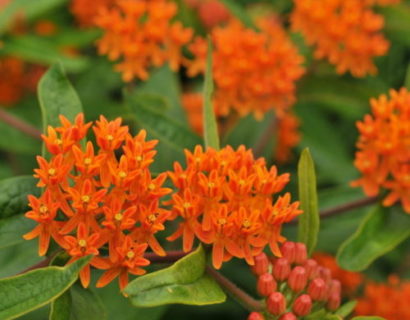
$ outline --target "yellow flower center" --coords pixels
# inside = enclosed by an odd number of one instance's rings
[[[62,140],[60,139],[56,139],[55,142],[57,145],[62,145]]]
[[[136,159],[138,161],[142,161],[142,156],[137,156]]]
[[[227,223],[225,222],[227,222],[225,218],[219,218],[217,222],[219,223],[217,224],[223,225]]]
[[[119,173],[119,177],[121,178],[125,178],[127,175],[124,171],[120,171]]]
[[[121,221],[123,219],[123,215],[121,213],[117,213],[118,214],[115,214],[114,218],[116,219],[114,220]]]
[[[111,141],[115,138],[111,135],[107,135],[107,137],[106,137],[108,141]]]
[[[187,202],[186,201],[183,205],[184,208],[187,209],[191,207],[191,203]]]
[[[78,239],[78,244],[79,246],[84,248],[85,247],[87,246],[87,241],[84,239],[80,239],[79,241]]]
[[[216,185],[212,182],[210,182],[209,184],[208,182],[208,187],[211,188],[212,188]]]
[[[246,219],[245,221],[244,219],[242,226],[247,229],[248,228],[250,228],[251,224],[251,222],[250,221]]]
[[[201,158],[200,157],[196,157],[195,160],[195,162],[199,163],[201,160]]]
[[[91,164],[92,161],[90,157],[89,159],[88,157],[84,159],[84,164],[87,165]]]
[[[128,251],[127,253],[127,257],[128,259],[132,259],[135,255],[136,254],[132,251]]]
[[[51,167],[48,171],[48,173],[50,176],[54,176],[56,172],[56,169],[52,168]]]
[[[149,222],[153,223],[154,222],[155,222],[157,217],[156,216],[155,214],[150,214],[148,217]]]
[[[239,184],[240,186],[244,186],[245,184],[245,182],[242,178],[240,181],[239,179]]]
[[[41,205],[39,209],[40,213],[43,214],[47,213],[48,211],[48,207],[44,205]]]
[[[86,203],[88,203],[90,200],[90,196],[88,195],[83,195],[81,198],[82,201]]]
[[[148,185],[148,189],[152,191],[153,190],[155,189],[155,184],[151,183]]]

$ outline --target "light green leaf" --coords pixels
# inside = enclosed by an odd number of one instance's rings
[[[27,196],[31,194],[37,196],[40,194],[40,189],[36,185],[36,180],[31,176],[20,176],[16,177],[0,180],[0,218],[2,219],[7,218],[11,216],[23,213],[29,209],[28,204]]]
[[[139,93],[126,97],[127,104],[135,117],[135,121],[143,128],[144,128],[151,134],[160,139],[161,143],[164,143],[170,146],[176,151],[181,152],[183,148],[187,148],[191,149],[196,145],[201,143],[201,139],[181,123],[170,117],[164,114],[163,110],[167,107],[159,102],[161,101],[157,99],[157,105],[152,105],[152,94]]]
[[[206,258],[203,250],[200,246],[196,251],[179,260],[173,265],[165,269],[142,276],[133,281],[126,287],[124,291],[129,297],[132,303],[138,307],[149,307],[167,304],[173,304],[175,303],[193,305],[204,305],[220,303],[224,302],[226,298],[225,294],[216,282],[206,274],[205,276]]]
[[[204,96],[203,120],[204,128],[204,139],[206,147],[211,147],[218,150],[220,146],[218,132],[217,124],[212,101],[213,90],[214,88],[212,66],[212,43],[210,39],[208,39],[208,49],[206,70],[203,96]]]
[[[303,211],[303,214],[299,216],[298,235],[298,241],[306,244],[309,254],[311,254],[316,246],[320,223],[318,208],[316,181],[314,162],[308,149],[304,149],[302,153],[298,165],[298,183],[300,206]]]
[[[358,316],[351,319],[354,320],[388,320],[386,319],[381,317],[375,316]]]
[[[0,319],[11,319],[29,312],[42,306],[57,298],[63,293],[76,281],[79,272],[89,261],[91,257],[85,257],[65,267],[49,267],[38,269],[16,276],[0,280]]]
[[[405,240],[410,236],[410,217],[397,207],[384,208],[380,206],[371,209],[368,215],[364,218],[356,232],[350,238],[345,241],[339,249],[337,257],[338,262],[341,267],[347,270],[356,271],[361,271],[365,269],[377,258],[394,249],[399,244]]]
[[[51,304],[49,319],[50,320],[70,320],[71,314],[72,303],[71,290],[66,290],[61,296],[54,300]]]
[[[334,313],[343,317],[347,317],[348,315],[352,313],[357,304],[357,301],[349,301],[341,306],[341,307]]]

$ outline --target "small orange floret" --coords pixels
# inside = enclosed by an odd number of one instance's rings
[[[360,135],[357,144],[358,151],[356,153],[355,166],[361,172],[362,177],[351,184],[354,186],[362,186],[366,194],[370,196],[374,196],[378,194],[380,188],[386,188],[389,192],[382,203],[386,206],[390,206],[400,200],[406,213],[410,213],[410,94],[407,89],[403,88],[398,91],[390,90],[390,99],[386,95],[382,95],[377,99],[371,99],[372,115],[366,115],[363,121],[357,123]]]
[[[31,210],[26,213],[26,217],[35,221],[39,224],[30,232],[24,235],[25,239],[39,238],[39,255],[45,255],[51,238],[71,255],[70,263],[83,256],[90,254],[95,256],[91,264],[99,268],[108,269],[98,286],[104,285],[119,275],[121,288],[125,287],[128,280],[128,273],[139,274],[145,272],[138,266],[145,266],[149,262],[142,257],[148,246],[158,254],[163,255],[164,251],[153,235],[164,229],[163,222],[169,217],[169,211],[160,207],[161,198],[172,191],[168,188],[162,187],[166,177],[165,173],[153,178],[149,169],[156,152],[153,150],[157,141],[145,141],[147,132],[143,131],[132,137],[127,126],[123,126],[121,118],[109,121],[102,116],[95,124],[84,122],[84,117],[81,113],[75,119],[73,123],[64,117],[59,117],[62,125],[56,128],[48,127],[48,135],[42,135],[51,157],[50,161],[38,156],[39,169],[35,169],[35,177],[39,179],[38,186],[44,188],[44,194],[40,197],[29,196]],[[88,286],[90,278],[90,264],[80,272],[81,284]],[[97,147],[91,141],[81,144],[91,126],[96,135]],[[104,257],[100,250],[104,245],[108,250],[108,255]]]
[[[371,282],[366,285],[365,289],[364,296],[358,299],[358,303],[355,309],[356,315],[369,315],[369,314],[391,320],[399,320],[410,319],[410,309],[407,302],[410,300],[410,281],[400,280],[394,276],[390,276],[388,283],[375,283]]]
[[[332,255],[320,252],[313,254],[313,259],[315,260],[322,266],[329,269],[331,272],[333,277],[339,280],[342,286],[342,290],[344,294],[351,295],[355,293],[360,285],[364,282],[364,276],[361,274],[356,272],[352,272],[344,270],[337,265],[336,259]]]
[[[317,59],[327,59],[332,64],[336,66],[337,73],[342,74],[348,72],[357,77],[362,77],[368,74],[375,74],[377,69],[373,62],[373,58],[385,55],[389,47],[389,43],[380,32],[384,25],[384,20],[382,16],[373,12],[371,6],[376,2],[383,2],[371,0],[370,1],[358,0],[294,0],[295,6],[291,16],[292,29],[296,31],[300,31],[304,36],[308,44],[316,46],[314,54]]]
[[[149,77],[148,68],[153,66],[158,67],[168,62],[172,70],[178,70],[182,60],[181,48],[189,42],[192,36],[192,30],[183,27],[180,22],[170,22],[177,12],[177,7],[175,3],[165,0],[150,1],[136,0],[119,0],[114,8],[102,10],[96,19],[96,25],[104,30],[104,35],[98,42],[98,49],[100,54],[107,55],[110,60],[120,60],[115,69],[122,73],[123,80],[128,82],[136,78],[145,80]]]
[[[276,146],[274,152],[274,157],[277,162],[282,163],[287,162],[291,157],[291,149],[297,145],[300,141],[299,124],[299,120],[292,112],[287,112],[277,117],[277,129]]]
[[[105,8],[109,8],[115,4],[116,0],[91,0],[93,1],[85,0],[71,0],[70,9],[71,13],[73,14],[80,25],[84,27],[90,27],[95,25],[95,19],[99,12],[101,10]]]
[[[282,224],[290,221],[301,212],[298,208],[299,202],[290,203],[290,194],[273,199],[274,195],[282,190],[289,180],[289,174],[278,175],[275,166],[268,170],[262,158],[255,160],[251,151],[246,149],[242,146],[235,150],[228,146],[219,151],[209,148],[205,151],[198,145],[192,153],[186,150],[186,158],[187,166],[184,170],[179,163],[175,163],[174,171],[168,173],[178,191],[172,197],[170,203],[172,207],[171,219],[180,216],[183,220],[179,225],[178,230],[167,239],[174,240],[183,236],[183,248],[186,252],[192,249],[195,236],[205,243],[213,245],[213,265],[219,269],[224,261],[229,260],[233,257],[244,258],[250,265],[254,263],[253,257],[261,252],[266,245],[270,246],[272,252],[276,255],[280,255],[277,243],[286,240],[280,234]]]
[[[260,118],[267,111],[274,109],[280,112],[293,104],[295,100],[295,81],[299,79],[304,71],[302,66],[303,58],[297,51],[280,24],[274,19],[262,19],[257,22],[261,32],[257,32],[246,28],[238,21],[233,20],[225,26],[214,28],[211,33],[214,48],[213,57],[213,72],[216,88],[213,99],[217,115],[227,115],[232,109],[243,115],[253,113]],[[206,39],[197,38],[189,47],[195,58],[189,65],[188,74],[194,76],[199,73],[204,72],[207,49]]]
[[[193,130],[197,133],[201,135],[203,134],[203,98],[202,94],[198,93],[186,93],[182,95],[182,105],[187,113],[188,121]]]

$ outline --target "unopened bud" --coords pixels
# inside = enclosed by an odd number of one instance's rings
[[[261,313],[255,312],[251,312],[253,313],[250,313],[247,320],[265,320],[265,318]]]
[[[329,287],[329,295],[332,295],[334,293],[341,294],[341,284],[339,280],[332,280]]]
[[[307,259],[307,249],[305,244],[303,243],[295,243],[295,263],[302,265],[304,264]]]
[[[280,317],[279,320],[297,320],[297,318],[293,313],[289,312],[290,313],[287,313]]]
[[[306,294],[303,294],[296,299],[293,306],[293,312],[298,316],[304,316],[309,314],[312,308],[312,300],[310,296]]]
[[[341,301],[341,295],[335,292],[333,292],[329,297],[327,305],[327,307],[330,311],[334,311],[338,309],[340,307]]]
[[[303,290],[305,287],[307,283],[307,278],[306,271],[303,267],[299,266],[296,266],[291,272],[288,279],[288,284],[291,289],[295,292],[299,292]]]
[[[318,265],[318,264],[315,260],[311,259],[307,259],[303,266],[306,270],[307,275],[309,280],[311,280],[317,277]]]
[[[267,299],[267,308],[270,313],[274,315],[280,315],[285,312],[286,308],[286,302],[285,298],[282,293],[278,292],[272,292]]]
[[[327,286],[324,280],[320,278],[315,278],[317,279],[312,280],[309,285],[308,288],[308,293],[314,301],[325,301],[327,297]]]
[[[326,284],[330,284],[332,277],[330,269],[323,267],[318,267],[318,277],[323,279],[326,283]]]
[[[266,273],[260,276],[259,276],[257,284],[257,290],[260,295],[265,296],[269,296],[272,292],[276,290],[277,285],[276,282],[273,277],[270,273]]]
[[[283,281],[287,279],[291,271],[291,268],[289,263],[287,259],[285,258],[280,258],[276,260],[273,267],[273,274],[276,280],[279,281]]]
[[[296,250],[295,243],[293,242],[286,242],[282,245],[281,250],[282,256],[288,260],[290,264],[293,264],[295,262]]]
[[[253,273],[257,275],[261,275],[267,273],[268,271],[269,266],[269,262],[268,258],[266,254],[262,252],[258,255],[254,257],[254,264],[251,269],[252,269]]]

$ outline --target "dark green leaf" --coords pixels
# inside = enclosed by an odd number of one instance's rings
[[[405,80],[404,87],[408,89],[406,90],[410,90],[410,63],[407,67],[406,75]]]
[[[132,96],[127,96],[127,101],[128,105],[135,116],[135,119],[139,125],[153,135],[160,139],[161,143],[165,143],[180,153],[184,147],[192,149],[196,144],[201,144],[201,139],[181,123],[172,118],[165,115],[163,111],[166,106],[162,105],[149,105],[152,101],[152,95],[149,95],[140,93]]]
[[[36,224],[34,221],[27,218],[23,215],[18,215],[3,219],[0,220],[0,249],[18,244],[27,240],[22,239],[22,235],[30,231],[34,228]]]
[[[71,314],[72,303],[71,290],[67,290],[59,297],[52,302],[50,311],[49,320],[70,320]]]
[[[343,269],[354,271],[361,271],[365,269],[377,258],[394,249],[399,244],[405,240],[410,236],[410,217],[397,207],[384,208],[380,206],[371,209],[369,213],[363,220],[356,232],[350,238],[345,241],[339,249],[337,257],[338,262]]]
[[[381,317],[375,316],[358,316],[351,319],[354,320],[388,320],[386,319]]]
[[[234,16],[242,22],[245,27],[257,30],[257,28],[253,22],[251,18],[245,10],[238,4],[236,0],[221,0],[221,1],[228,9],[232,14]]]
[[[218,150],[220,146],[218,132],[217,124],[212,101],[213,90],[214,88],[212,66],[212,43],[210,39],[208,39],[208,49],[206,70],[203,96],[204,96],[203,120],[204,128],[204,139],[206,147],[211,147]]]
[[[36,180],[31,176],[21,176],[5,179],[0,181],[0,218],[3,219],[15,215],[23,213],[29,209],[28,204],[27,196],[31,194],[37,196],[40,194],[40,190],[36,185]]]
[[[352,313],[354,309],[357,304],[357,301],[349,301],[341,306],[335,313],[338,315],[343,316],[341,317],[346,317]]]
[[[298,241],[305,243],[308,249],[309,254],[311,254],[316,246],[320,222],[318,209],[318,205],[316,183],[316,178],[314,164],[312,158],[308,149],[304,149],[302,153],[298,165],[298,183],[300,206],[303,211],[303,214],[299,216]]]
[[[194,252],[181,259],[172,266],[165,269],[142,276],[133,281],[126,287],[124,291],[129,297],[132,303],[138,307],[148,307],[175,303],[193,305],[205,305],[225,302],[226,296],[222,290],[214,280],[205,274],[206,261],[205,254],[201,247]]]
[[[388,36],[393,40],[397,42],[405,45],[410,47],[410,9],[407,4],[398,4],[400,5],[388,6],[378,9],[383,13],[386,23],[385,30]]]
[[[20,275],[0,280],[0,319],[5,319],[14,318],[20,315],[27,313],[32,310],[39,308],[60,296],[63,293],[76,281],[79,272],[88,262],[91,257],[85,257],[65,267],[48,267],[31,271]]]

